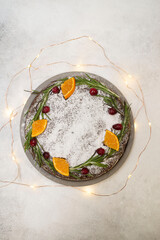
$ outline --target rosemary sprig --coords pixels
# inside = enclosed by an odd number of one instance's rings
[[[81,164],[74,167],[70,168],[70,171],[73,172],[76,170],[81,169],[81,168],[93,165],[101,167],[108,167],[108,165],[100,163],[105,159],[106,155],[106,154],[102,156],[96,155],[95,157],[96,151],[87,161]]]
[[[77,76],[75,77],[76,81],[76,86],[82,85],[86,85],[90,87],[91,88],[97,88],[95,89],[100,90],[110,95],[111,96],[118,98],[119,98],[119,96],[113,92],[104,85],[96,80],[92,78],[88,75],[86,76],[90,79],[88,80],[89,79],[82,77],[84,78]]]
[[[119,140],[120,143],[125,134],[128,127],[129,122],[130,118],[130,106],[127,105],[125,101],[124,106],[124,117],[122,123],[123,128],[122,129],[120,133],[120,134],[117,135],[117,136]]]
[[[113,109],[117,109],[115,110],[122,115],[123,117],[124,115],[124,113],[118,108],[117,103],[117,99],[116,98],[111,96],[111,97],[100,95],[95,95],[95,97],[102,97],[105,103],[109,106],[115,108]]]
[[[71,172],[70,171],[69,175],[74,178],[76,179],[80,179],[80,176],[78,176],[74,174]]]
[[[54,172],[55,172],[55,169],[53,163],[49,160],[47,160],[43,157],[42,150],[44,151],[44,150],[40,143],[39,142],[38,140],[37,142],[37,144],[34,148],[33,146],[33,151],[35,155],[35,159],[36,161],[39,165],[41,167],[44,163],[49,166],[50,169]]]
[[[48,161],[43,158],[43,161],[46,162],[44,163],[48,165],[50,169],[54,172],[56,171],[52,162],[49,160]]]
[[[45,115],[50,121],[51,119],[46,112]]]
[[[119,141],[120,143],[123,138],[125,134],[128,127],[129,122],[130,118],[130,106],[128,106],[125,102],[124,104],[124,118],[122,122],[122,125],[123,127],[120,133],[117,135]],[[112,156],[116,151],[112,149],[109,149],[108,154],[108,158]]]

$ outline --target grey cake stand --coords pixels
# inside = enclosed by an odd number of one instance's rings
[[[76,182],[78,181],[65,180],[58,178],[52,175],[46,171],[42,168],[39,167],[37,163],[36,165],[34,160],[32,154],[28,151],[25,152],[28,158],[34,167],[42,174],[51,180],[55,182],[69,186],[85,186],[97,183],[109,177],[117,171],[123,164],[126,160],[133,144],[134,134],[134,124],[132,112],[131,113],[131,132],[129,140],[127,146],[123,155],[115,166],[108,172],[99,177],[92,180],[80,181]],[[112,83],[105,79],[95,74],[90,73],[86,72],[79,72],[75,71],[77,72],[67,72],[59,74],[49,79],[44,82],[37,88],[36,87],[36,91],[40,91],[44,89],[58,79],[69,78],[73,76],[84,76],[85,73],[89,74],[92,77],[101,82],[120,96],[123,101],[124,99],[127,103],[127,101],[123,95]],[[20,126],[20,133],[22,145],[23,147],[25,140],[25,116],[24,118],[25,113],[29,108],[33,101],[36,96],[35,94],[31,94],[26,103],[24,107],[21,115]]]

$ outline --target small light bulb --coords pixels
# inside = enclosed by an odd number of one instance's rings
[[[134,124],[134,128],[136,132],[137,126],[136,122],[135,121]]]
[[[16,159],[14,155],[12,155],[13,162],[14,161],[16,161]]]
[[[26,67],[30,68],[32,66],[30,64]]]
[[[131,78],[132,78],[132,75],[128,74],[128,77]]]
[[[36,187],[34,185],[30,185],[30,188],[34,189]]]
[[[11,115],[12,111],[12,109],[11,108],[7,108],[6,107],[5,112],[8,117]]]
[[[93,40],[90,36],[89,38],[88,36],[89,40]]]
[[[133,176],[131,175],[132,174],[128,175],[128,179],[129,179]]]
[[[88,189],[85,189],[85,192],[90,195],[92,192],[90,188],[86,188]]]
[[[148,122],[148,125],[151,126],[151,122]]]
[[[75,66],[79,67],[82,65],[78,64]]]
[[[128,85],[128,81],[126,80],[125,79],[125,84]]]
[[[40,55],[39,54],[35,57],[38,58],[39,58]]]

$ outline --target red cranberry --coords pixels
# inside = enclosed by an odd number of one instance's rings
[[[115,124],[111,127],[113,127],[113,129],[118,130],[122,130],[123,127],[122,124]]]
[[[30,141],[30,146],[32,147],[36,146],[37,142],[37,139],[36,138],[32,138]]]
[[[101,148],[99,148],[95,151],[100,155],[101,155],[101,156],[105,154],[105,149]]]
[[[56,94],[57,92],[57,95],[60,91],[60,89],[56,86],[52,88],[52,92]]]
[[[110,115],[115,115],[117,113],[116,109],[112,108],[110,108],[109,107],[108,112]]]
[[[45,159],[49,159],[50,155],[49,152],[45,152],[44,151],[43,156]]]
[[[90,91],[90,95],[92,95],[93,96],[98,94],[98,93],[97,89],[93,88],[91,88]]]
[[[83,169],[82,167],[81,173],[84,174],[84,175],[89,173],[89,169],[85,167]]]
[[[48,113],[50,111],[50,107],[48,106],[44,106],[42,110],[43,113]]]

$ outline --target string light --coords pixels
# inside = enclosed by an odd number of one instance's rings
[[[90,37],[87,38],[92,41],[93,39]]]
[[[85,192],[89,195],[91,195],[92,191],[91,188],[87,188],[86,190],[85,188]]]
[[[101,194],[94,192],[91,191],[91,188],[84,189],[73,187],[72,188],[76,189],[82,192],[86,192],[88,194],[96,196],[111,196],[117,194],[123,190],[127,185],[129,180],[138,166],[140,159],[141,156],[148,146],[149,143],[151,138],[151,123],[149,120],[144,99],[144,95],[142,89],[138,80],[134,78],[135,81],[139,89],[141,94],[141,98],[139,97],[134,89],[128,86],[128,82],[125,77],[127,77],[131,79],[133,76],[123,69],[111,61],[107,55],[103,46],[99,44],[99,43],[89,36],[80,36],[80,37],[69,39],[65,41],[55,44],[50,45],[41,49],[40,49],[39,53],[28,66],[24,68],[15,74],[11,79],[7,88],[5,96],[6,106],[6,111],[5,109],[6,115],[10,117],[8,121],[0,128],[0,131],[9,124],[10,124],[11,136],[12,134],[11,143],[12,160],[16,163],[17,169],[17,174],[13,181],[0,180],[1,183],[7,184],[0,187],[5,187],[9,185],[10,184],[14,184],[22,186],[29,187],[33,189],[37,188],[52,187],[66,187],[68,186],[58,185],[28,185],[30,184],[16,182],[16,179],[20,176],[20,172],[19,165],[15,156],[15,154],[13,151],[14,138],[13,134],[12,121],[17,114],[18,114],[17,110],[23,106],[25,105],[23,104],[13,110],[8,106],[8,92],[12,82],[17,76],[27,69],[28,69],[30,82],[30,88],[32,92],[32,84],[31,69],[37,70],[43,66],[50,66],[56,64],[60,64],[64,63],[74,67],[86,66],[86,67],[90,66],[95,67],[110,67],[116,71],[120,76],[121,78],[125,83],[128,89],[131,90],[142,104],[142,105],[138,110],[136,115],[134,119],[136,119],[140,111],[141,111],[143,107],[145,111],[145,115],[148,121],[149,129],[149,137],[145,145],[141,151],[140,152],[138,156],[136,164],[132,171],[128,176],[124,184],[119,190],[114,192],[110,194]],[[42,52],[48,48],[54,47],[57,46],[68,43],[69,42],[76,41],[83,38],[87,38],[90,40],[99,47],[102,51],[106,60],[110,65],[87,64],[74,64],[64,61],[55,62],[40,66],[35,68],[33,64],[40,56]],[[134,121],[134,127],[136,131],[137,125]]]
[[[128,81],[126,80],[125,79],[125,84],[128,85]]]
[[[13,161],[16,161],[16,159],[14,155],[12,153],[12,157]]]
[[[138,123],[134,122],[134,126],[135,132],[137,129],[137,124]]]
[[[5,110],[5,114],[9,117],[11,115],[12,111],[12,109],[10,108],[6,108]]]

